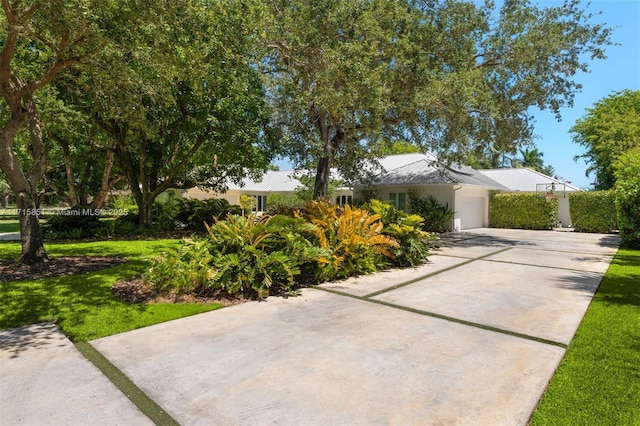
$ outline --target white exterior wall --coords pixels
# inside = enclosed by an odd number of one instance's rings
[[[559,197],[558,216],[558,220],[562,223],[562,227],[566,228],[572,226],[571,218],[570,213],[570,193],[566,193],[566,197]]]
[[[433,195],[442,205],[448,205],[451,209],[453,205],[452,189],[452,185],[424,185],[420,186],[414,185],[408,185],[406,186],[398,185],[392,186],[382,186],[373,188],[376,192],[376,198],[382,201],[389,201],[391,193],[407,193],[411,191],[419,191],[420,196],[424,197],[428,194]],[[363,188],[357,188],[355,198],[359,197],[358,189],[359,190]],[[408,198],[407,200],[407,209],[409,205]]]
[[[469,186],[457,186],[455,190],[454,221],[454,230],[460,230],[487,227],[489,223],[489,206],[490,192],[488,189]]]

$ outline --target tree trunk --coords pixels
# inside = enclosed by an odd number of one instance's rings
[[[31,193],[27,192],[22,192],[17,195],[17,205],[19,216],[21,235],[22,253],[18,260],[19,262],[31,265],[46,262],[48,258],[45,249],[38,216],[38,208],[35,199]]]
[[[325,156],[321,158],[318,164],[314,186],[313,199],[315,200],[324,198],[324,199],[328,198],[328,192],[330,177],[331,165],[334,157],[340,146],[343,142],[345,137],[345,131],[339,126],[337,126],[335,134],[330,140],[328,137],[328,133],[323,128],[319,126],[319,129],[323,139],[326,138],[324,152],[325,152]]]
[[[42,140],[37,140],[39,133],[39,124],[34,110],[30,112],[31,145],[28,150],[34,156],[34,163],[28,175],[24,173],[22,165],[12,149],[15,136],[27,119],[27,111],[21,108],[16,108],[6,125],[0,132],[0,169],[4,172],[10,187],[16,196],[16,201],[19,212],[19,217],[22,247],[22,253],[19,261],[28,264],[42,263],[47,260],[38,218],[38,208],[34,194],[35,187],[44,174],[45,161]],[[34,108],[34,104],[27,101],[27,109]]]
[[[106,201],[109,191],[113,182],[110,179],[111,171],[113,166],[115,153],[113,144],[107,151],[101,181],[101,185],[99,190],[91,204],[94,209],[101,209],[104,205]]]
[[[326,156],[321,158],[318,164],[316,174],[313,196],[314,200],[322,199],[326,199],[328,195],[328,187],[330,175],[331,158],[328,156]]]
[[[142,228],[149,228],[152,224],[152,211],[153,205],[155,198],[151,198],[149,193],[143,194],[143,202],[139,206],[139,226]]]

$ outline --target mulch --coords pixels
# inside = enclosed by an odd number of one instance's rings
[[[28,265],[14,262],[16,260],[0,260],[0,282],[6,282],[41,279],[66,276],[98,271],[125,263],[127,260],[123,258],[113,257],[83,256],[76,256],[72,257],[50,257],[47,262],[37,265]]]
[[[50,257],[46,263],[34,266],[18,263],[13,260],[0,260],[0,283],[69,276],[97,271],[119,265],[127,262],[125,258],[111,257],[85,256],[75,256],[73,257]],[[147,285],[142,277],[134,277],[114,284],[111,289],[114,295],[125,302],[138,304],[143,303],[219,303],[225,306],[233,305],[256,299],[250,295],[246,294],[228,295],[220,290],[198,295],[186,294],[157,294],[151,287]]]

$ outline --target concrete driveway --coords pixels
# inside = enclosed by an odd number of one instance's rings
[[[609,235],[535,231],[480,229],[448,236],[426,265],[414,269],[388,272],[331,283],[303,291],[300,297],[253,302],[92,341],[92,345],[180,424],[363,424],[525,424],[564,354],[617,248],[617,237]],[[21,390],[20,410],[10,411],[0,422],[24,420],[20,412],[42,409],[34,397],[44,389]],[[11,360],[0,357],[2,383],[21,372],[7,372]],[[0,388],[4,408],[13,402],[7,388]],[[68,372],[80,383],[85,381],[84,373]],[[133,419],[137,414],[126,407],[122,415]],[[115,406],[126,406],[119,398]]]

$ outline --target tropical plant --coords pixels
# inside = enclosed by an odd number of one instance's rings
[[[455,215],[454,211],[450,209],[448,203],[444,204],[440,203],[433,195],[429,194],[425,197],[421,197],[419,193],[415,191],[409,191],[408,194],[410,202],[410,206],[411,212],[420,216],[424,219],[422,227],[424,231],[435,232],[446,232],[451,230],[453,220]]]
[[[384,225],[382,233],[393,238],[399,243],[399,247],[395,249],[393,264],[401,267],[410,266],[415,266],[424,263],[428,255],[429,251],[437,237],[435,234],[421,230],[424,220],[421,216],[414,214],[410,215],[403,211],[397,209],[391,204],[375,199],[362,206],[371,213],[380,215],[382,221]]]
[[[380,215],[375,214],[371,215],[365,210],[346,205],[343,210],[327,201],[311,201],[303,213],[314,226],[313,234],[319,246],[330,251],[329,255],[322,256],[319,260],[319,267],[316,273],[317,279],[321,281],[331,280],[335,278],[344,278],[352,275],[375,272],[380,269],[380,265],[384,265],[383,258],[394,259],[394,250],[400,246],[396,240],[389,236],[382,233],[384,225],[380,220]]]
[[[173,252],[165,252],[153,260],[151,266],[144,275],[145,281],[158,295],[174,291],[177,294],[200,294],[215,286],[214,278],[218,272],[212,265],[213,258],[207,247],[208,241],[201,239],[184,239],[180,241],[178,249]]]
[[[232,205],[225,199],[219,198],[213,198],[205,200],[189,199],[177,199],[177,211],[175,214],[174,219],[178,226],[184,229],[203,232],[206,232],[205,223],[224,218],[229,214],[241,214],[241,207]]]
[[[208,236],[208,250],[216,255],[213,263],[218,270],[217,274],[213,277],[213,281],[230,294],[252,290],[256,292],[259,299],[268,296],[272,287],[278,290],[287,292],[291,290],[295,283],[293,278],[301,272],[296,260],[291,258],[285,251],[273,248],[278,246],[278,236],[267,226],[272,217],[266,216],[258,217],[254,215],[238,216],[228,215],[226,220],[216,222],[210,226],[206,225]]]

